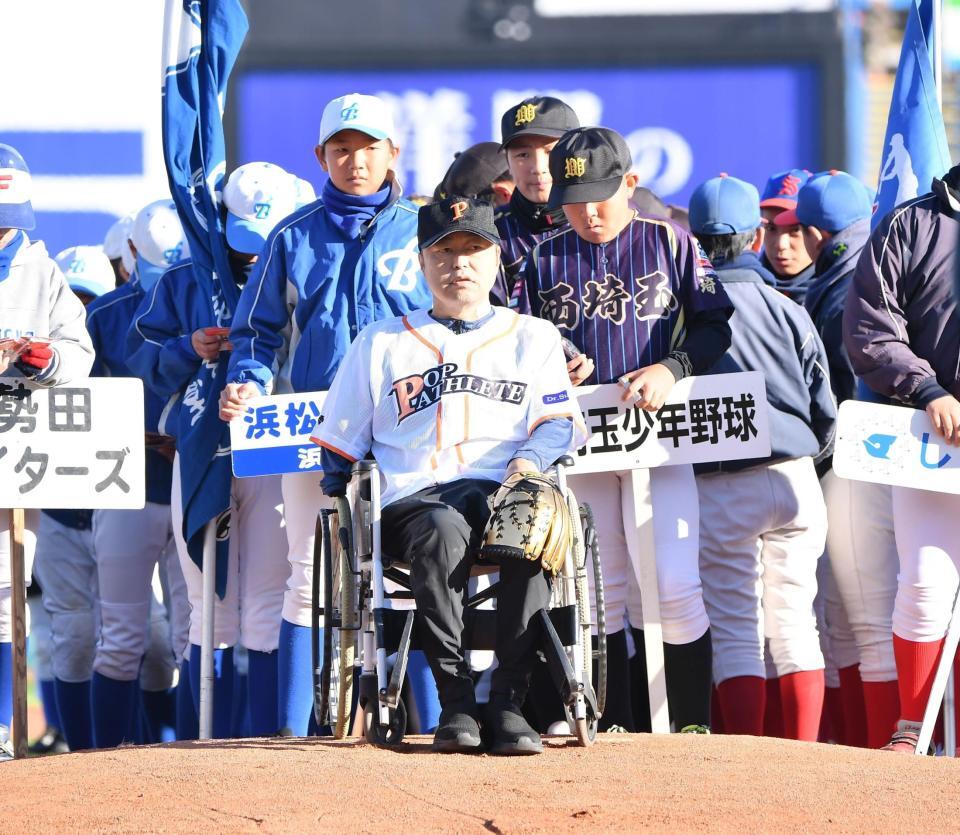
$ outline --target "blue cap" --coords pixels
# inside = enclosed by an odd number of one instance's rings
[[[812,176],[811,172],[801,169],[791,169],[771,175],[761,195],[760,208],[778,208],[786,210],[794,208],[796,205],[799,191]]]
[[[830,233],[834,233],[846,228],[857,221],[870,217],[872,213],[872,200],[867,187],[850,174],[842,171],[832,170],[814,175],[800,190],[796,208],[778,215],[774,222],[779,226],[791,226],[800,224],[817,228]]]
[[[23,158],[17,150],[8,145],[0,143],[0,228],[14,228],[24,230],[32,230],[36,225],[31,201],[32,193],[32,182],[29,170]]]
[[[717,235],[742,233],[756,230],[761,224],[761,220],[758,191],[753,185],[724,173],[701,184],[692,194],[689,204],[689,219],[691,231],[696,234]]]

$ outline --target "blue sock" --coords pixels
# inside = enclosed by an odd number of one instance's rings
[[[313,708],[311,633],[310,627],[297,626],[282,619],[278,653],[278,704],[279,714],[278,719],[280,731],[289,731],[293,736],[306,737]]]
[[[214,695],[212,736],[219,739],[229,738],[233,704],[233,647],[214,650]],[[201,647],[191,644],[189,669],[190,685],[199,718]]]
[[[265,652],[248,650],[249,666],[247,681],[247,687],[250,724],[250,735],[254,737],[270,736],[278,732],[278,652]]]
[[[87,681],[75,683],[54,679],[55,701],[60,723],[59,727],[65,737],[71,752],[93,748],[93,731],[91,711],[91,681]]]
[[[96,748],[114,748],[125,740],[132,741],[133,737],[132,732],[136,711],[139,686],[137,680],[125,681],[118,681],[94,671],[92,679],[90,695],[92,708],[93,728],[93,740]]]
[[[230,737],[235,738],[243,738],[249,736],[250,725],[247,686],[248,676],[240,674],[235,668],[234,672],[233,697]]]
[[[181,662],[178,683],[176,690],[176,740],[197,740],[199,734],[197,713],[190,686],[190,666],[188,660],[184,658]]]
[[[155,691],[141,690],[141,717],[144,736],[147,743],[158,743],[164,741],[168,741],[173,738],[173,728],[175,724],[175,698],[173,690]]]
[[[411,692],[415,701],[420,722],[419,734],[434,733],[438,724],[441,709],[435,680],[423,650],[411,650],[409,654],[407,673]]]
[[[39,688],[45,721],[47,728],[54,728],[62,731],[62,726],[57,707],[55,689],[55,683],[54,679],[44,679],[39,681]]]
[[[0,647],[0,724],[10,729],[12,720],[13,679],[12,642],[1,642]]]

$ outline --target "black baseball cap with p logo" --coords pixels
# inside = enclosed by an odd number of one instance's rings
[[[506,148],[509,143],[521,135],[532,135],[559,138],[565,133],[580,126],[579,119],[571,107],[558,98],[535,96],[523,100],[504,113],[501,120],[502,149]]]
[[[550,152],[549,167],[553,182],[548,205],[550,209],[571,203],[601,202],[613,196],[619,188],[624,176],[629,172],[632,165],[632,155],[623,137],[616,131],[600,127],[585,127],[568,131]]]
[[[429,248],[448,235],[458,232],[466,232],[477,235],[496,245],[500,245],[500,238],[494,220],[494,211],[489,201],[457,195],[453,195],[420,208],[418,214],[418,243],[421,250]]]

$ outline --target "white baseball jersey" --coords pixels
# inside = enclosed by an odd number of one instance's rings
[[[330,389],[313,441],[353,461],[372,453],[384,477],[382,502],[388,504],[434,484],[470,477],[502,481],[509,462],[540,422],[557,417],[571,418],[576,426],[575,445],[587,441],[585,424],[569,383],[558,331],[552,323],[519,314],[505,308],[496,308],[492,320],[473,330],[457,334],[422,310],[372,324],[363,330],[347,352]]]

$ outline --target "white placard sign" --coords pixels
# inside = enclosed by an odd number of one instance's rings
[[[142,381],[131,378],[82,379],[49,389],[21,378],[1,377],[0,382],[0,508],[90,509],[105,508],[135,509],[144,507],[144,410]]]
[[[764,379],[760,371],[687,377],[675,385],[665,405],[655,414],[622,402],[623,387],[617,383],[576,389],[579,404],[592,436],[588,443],[577,452],[572,473],[615,471],[671,465],[762,458],[770,455],[769,421]]]
[[[838,418],[836,446],[833,459],[833,470],[842,478],[956,494],[960,494],[960,450],[946,444],[936,432],[930,419],[924,411],[905,407],[847,400],[841,405]]]
[[[287,473],[320,471],[321,448],[310,440],[320,415],[326,392],[312,392],[259,397],[251,399],[246,414],[231,421],[230,430],[234,476],[240,478]]]

